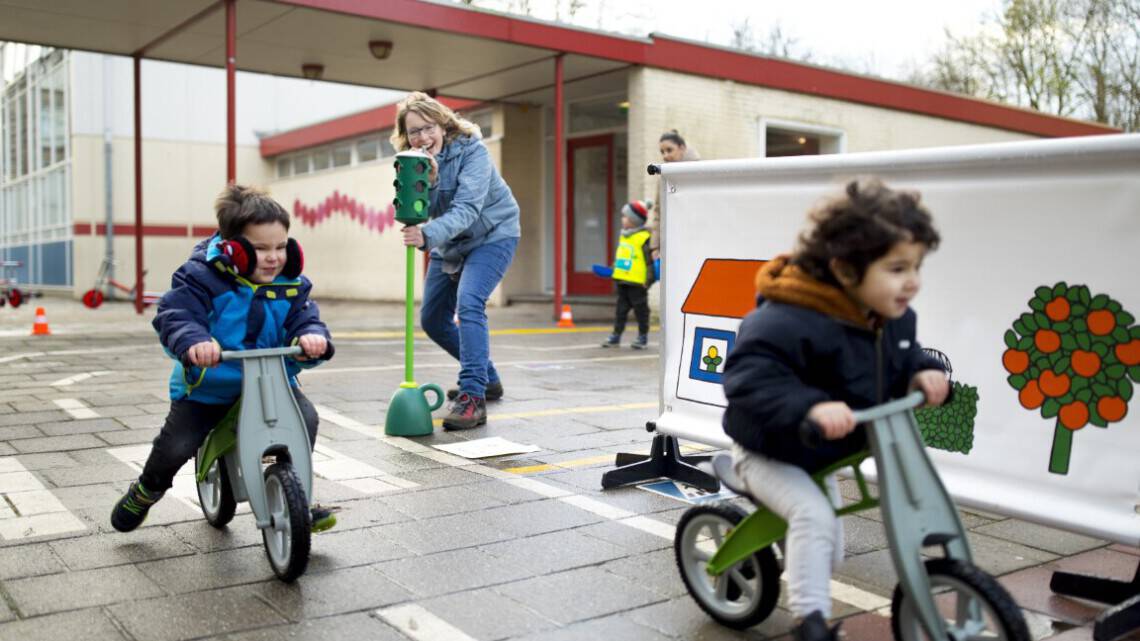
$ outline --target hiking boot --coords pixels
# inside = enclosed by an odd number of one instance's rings
[[[163,496],[164,492],[151,492],[145,489],[140,481],[134,481],[124,496],[116,503],[111,515],[111,525],[120,532],[128,532],[137,528],[145,519],[150,508]]]
[[[621,337],[619,334],[611,334],[601,345],[603,348],[616,347],[620,345],[620,341]]]
[[[456,398],[450,408],[448,414],[444,417],[442,425],[445,430],[471,429],[485,424],[487,419],[484,399],[472,396],[462,391]]]
[[[334,513],[341,509],[338,507],[325,507],[315,503],[311,508],[311,532],[316,533],[322,532],[332,528],[337,524],[337,519]]]
[[[487,384],[485,388],[485,401],[496,401],[501,399],[504,393],[501,381],[494,381]],[[453,388],[448,390],[446,396],[449,401],[454,401],[459,395],[461,391],[457,388]]]
[[[644,334],[641,334],[631,343],[630,348],[637,350],[643,350],[647,348],[648,340],[648,336]]]
[[[795,628],[793,636],[794,641],[837,641],[840,639],[839,624],[829,628],[821,612],[817,610],[813,612],[802,620],[799,625]]]

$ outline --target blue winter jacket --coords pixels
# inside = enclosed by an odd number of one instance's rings
[[[225,350],[243,350],[291,345],[303,334],[321,334],[331,341],[325,360],[332,356],[331,339],[327,327],[320,319],[317,304],[309,299],[312,284],[305,276],[289,279],[279,276],[272,283],[258,285],[221,268],[216,261],[220,253],[220,236],[216,234],[194,247],[190,259],[173,274],[171,289],[161,297],[153,324],[166,351],[177,360],[193,345],[213,339]],[[191,367],[188,371],[176,361],[170,379],[171,400],[189,400],[209,404],[231,404],[240,396],[242,376],[241,363],[228,360],[212,368]],[[318,360],[299,361],[285,359],[291,385],[297,386],[296,375],[301,369],[317,366]]]
[[[509,238],[520,238],[519,207],[510,189],[493,164],[489,152],[480,139],[470,136],[462,135],[444,146],[437,158],[439,179],[431,189],[429,209],[431,220],[421,228],[425,239],[424,250],[430,250],[432,258],[443,260],[445,273],[458,272],[466,256],[477,247]]]

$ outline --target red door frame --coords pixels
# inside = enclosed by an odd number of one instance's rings
[[[613,164],[614,137],[612,133],[567,140],[566,146],[567,172],[566,206],[567,252],[566,258],[567,294],[608,294],[613,291],[612,283],[598,277],[590,270],[583,272],[574,272],[575,243],[574,222],[574,152],[580,148],[603,146],[607,150],[605,231],[606,235],[606,263],[609,263],[614,251],[613,214],[614,171]]]

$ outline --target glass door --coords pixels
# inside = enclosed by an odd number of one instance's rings
[[[612,263],[615,247],[613,159],[614,135],[607,134],[569,140],[567,144],[568,163],[567,208],[567,294],[607,294],[612,292],[612,281],[594,275],[592,269],[593,264],[608,265]]]

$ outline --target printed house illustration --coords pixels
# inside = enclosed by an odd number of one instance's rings
[[[689,291],[682,308],[684,340],[680,362],[677,391],[677,397],[696,402],[724,407],[726,403],[722,383],[725,362],[735,343],[737,331],[742,318],[755,307],[755,295],[754,282],[756,273],[766,260],[706,259]]]

